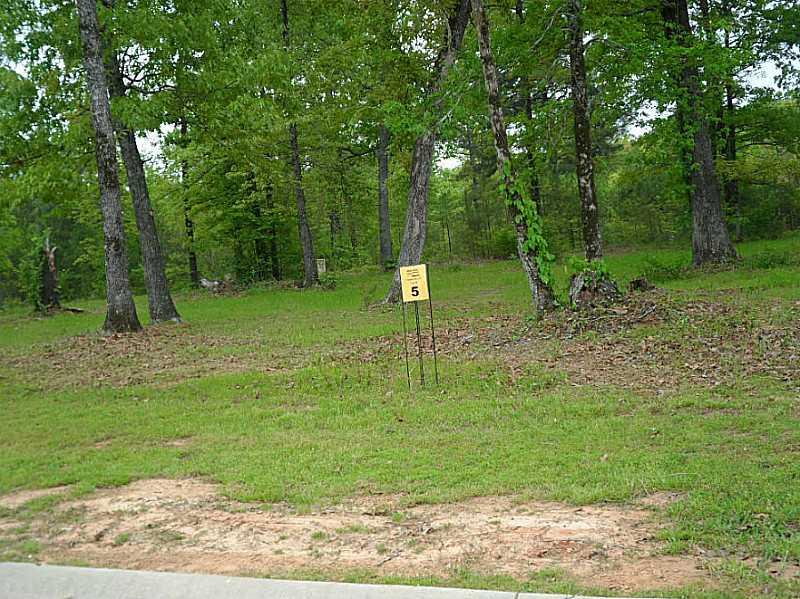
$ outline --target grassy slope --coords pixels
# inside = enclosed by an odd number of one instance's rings
[[[268,502],[284,500],[303,505],[331,502],[353,493],[407,491],[410,501],[445,501],[476,495],[510,493],[575,502],[621,501],[659,491],[685,491],[687,496],[669,509],[668,547],[677,553],[695,545],[755,555],[763,559],[800,559],[800,472],[797,461],[800,433],[796,392],[770,377],[746,378],[712,389],[686,385],[653,399],[616,386],[576,386],[532,363],[514,376],[491,351],[471,360],[458,353],[441,359],[442,387],[407,392],[403,363],[396,352],[382,352],[365,363],[360,358],[371,352],[375,337],[400,331],[399,312],[362,310],[364,302],[377,298],[388,280],[384,274],[344,275],[337,291],[254,290],[235,297],[214,298],[201,294],[179,298],[179,308],[199,341],[173,349],[196,361],[190,377],[149,377],[146,370],[134,373],[142,383],[124,386],[77,381],[46,383],[49,349],[68,336],[95,331],[102,322],[102,303],[85,302],[88,314],[35,319],[18,310],[0,314],[0,492],[70,483],[82,490],[153,476],[206,476],[220,481],[235,498]],[[648,270],[665,287],[700,295],[725,290],[725,300],[743,307],[742,319],[753,319],[765,312],[788,316],[800,298],[800,238],[744,245],[745,266],[734,271],[691,274],[677,268],[687,254],[656,250],[609,257],[609,268],[624,280]],[[475,266],[433,268],[432,283],[442,327],[458,317],[526,313],[528,298],[521,273],[512,261]],[[251,368],[203,373],[206,357],[246,359]],[[193,438],[189,447],[172,447],[164,442],[181,437]],[[484,583],[467,577],[463,583],[508,586],[511,582]],[[113,360],[105,364],[123,371],[132,365]],[[80,374],[83,356],[78,354],[70,367]],[[664,327],[649,334],[677,335]],[[21,357],[31,358],[24,368],[15,367]],[[207,338],[222,340],[209,347]]]

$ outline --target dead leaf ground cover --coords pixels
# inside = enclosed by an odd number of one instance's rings
[[[512,372],[520,372],[531,363],[543,365],[554,374],[563,373],[571,383],[581,385],[612,385],[659,394],[689,386],[712,388],[731,384],[755,376],[769,376],[800,390],[800,302],[790,301],[768,306],[761,304],[740,305],[730,291],[696,294],[664,289],[642,293],[632,293],[615,305],[578,311],[566,310],[545,316],[541,321],[531,322],[520,315],[500,314],[470,319],[457,317],[446,321],[437,334],[437,350],[439,354],[470,358],[490,354],[500,357]],[[385,345],[387,351],[396,351],[403,337],[395,335]],[[429,336],[421,344],[426,355],[432,357],[434,344]],[[416,337],[409,333],[408,342],[413,351],[416,346]]]
[[[424,509],[473,513],[484,497],[503,507],[504,518],[513,513],[502,498],[538,506],[559,501],[560,513],[605,504],[611,511],[622,505],[633,515],[635,501],[670,492],[678,499],[661,507],[645,525],[652,538],[637,559],[699,560],[704,563],[695,596],[792,596],[798,591],[791,575],[800,560],[800,485],[797,484],[798,431],[797,370],[799,269],[781,262],[776,268],[743,268],[659,281],[660,290],[633,296],[620,306],[586,313],[562,312],[535,322],[526,316],[527,295],[514,263],[454,266],[438,270],[435,280],[442,386],[407,390],[398,311],[363,309],[379,275],[358,275],[342,281],[339,290],[300,293],[292,290],[257,290],[231,297],[186,297],[179,305],[189,325],[148,329],[143,335],[103,339],[86,330],[98,326],[103,313],[89,304],[82,331],[74,315],[0,320],[0,494],[71,485],[67,498],[33,498],[21,506],[0,507],[0,554],[13,559],[83,559],[90,563],[133,564],[136,543],[147,541],[155,553],[187,543],[171,534],[111,528],[96,541],[87,527],[110,516],[88,513],[74,503],[140,479],[203,477],[220,485],[213,489],[223,512],[283,513],[276,505],[323,516],[327,509],[340,518],[353,498],[402,497],[402,510],[417,514],[410,521],[425,521]],[[471,586],[509,586],[531,578],[536,589],[556,588],[613,559],[598,560],[576,550],[549,563],[545,553],[524,566],[513,567],[493,558],[487,544],[419,572],[427,579]],[[365,564],[335,562],[349,550],[326,528],[295,562],[274,562],[276,570],[335,577],[334,570],[357,569]],[[415,552],[399,557],[393,538],[405,544],[405,527],[385,526],[366,551],[385,564],[363,575],[369,579],[404,580],[413,577]],[[615,271],[640,274],[643,257],[634,254],[608,260]],[[507,541],[519,564],[538,551],[511,531]],[[621,569],[593,572],[601,587],[620,589]],[[215,569],[189,552],[180,568]],[[646,589],[654,580],[628,578],[631,589]],[[636,572],[664,570],[654,562],[642,562]],[[230,534],[237,539],[249,525],[246,517]],[[547,588],[554,566],[567,571]],[[470,545],[454,532],[451,541],[462,548]],[[77,544],[71,547],[63,530],[73,530]]]

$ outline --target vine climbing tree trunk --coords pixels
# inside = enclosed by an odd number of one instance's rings
[[[535,204],[540,215],[543,215],[543,205],[541,195],[541,187],[539,173],[539,169],[536,156],[537,152],[534,146],[531,129],[534,115],[533,110],[533,101],[530,84],[528,78],[523,77],[521,91],[524,97],[524,108],[526,120],[525,127],[526,138],[525,145],[526,160],[529,173],[531,199]],[[523,0],[516,0],[515,7],[515,11],[520,24],[524,24],[526,19]]]
[[[412,155],[411,172],[406,219],[397,268],[389,291],[384,301],[388,303],[396,303],[400,298],[400,286],[399,267],[419,263],[424,247],[427,231],[427,215],[430,178],[438,129],[438,117],[437,121],[429,125],[426,131],[417,137]],[[461,46],[466,28],[469,22],[470,0],[456,0],[449,18],[445,41],[437,56],[434,66],[435,78],[425,94],[429,97],[435,97],[439,93],[454,62]],[[435,116],[441,111],[442,99],[438,98],[434,103],[432,112]]]
[[[580,199],[585,258],[590,261],[602,258],[603,254],[592,150],[591,121],[588,98],[588,90],[585,60],[583,17],[583,8],[581,0],[569,0],[568,15],[570,46],[570,76],[573,105],[574,131],[576,154],[576,172]]]
[[[95,149],[103,218],[106,280],[107,312],[103,328],[106,332],[113,333],[136,331],[141,329],[130,286],[127,255],[114,131],[110,108],[96,4],[95,0],[76,0],[87,83],[91,99],[91,113],[95,137]]]
[[[499,78],[493,56],[488,21],[482,0],[472,0],[472,16],[477,33],[479,48],[488,98],[489,118],[494,137],[499,172],[503,180],[503,190],[516,230],[518,254],[529,283],[534,308],[538,311],[549,309],[555,306],[554,294],[549,281],[549,254],[542,232],[541,220],[532,199],[524,197],[517,179],[508,143],[500,97]]]
[[[304,273],[303,287],[310,287],[319,284],[319,278],[313,240],[308,219],[302,177],[302,169],[299,145],[297,124],[293,121],[289,125],[291,152],[291,156],[297,212],[299,235],[303,255]],[[290,50],[288,8],[286,0],[281,0],[282,30],[285,50],[288,54]]]
[[[530,175],[530,187],[531,199],[535,204],[540,215],[543,215],[544,209],[544,205],[542,201],[540,177],[539,174],[539,167],[536,156],[536,152],[533,146],[533,142],[529,140],[526,144],[526,158]],[[530,96],[530,92],[526,92],[525,105],[525,110],[527,122],[531,123],[533,119],[533,102]]]
[[[119,119],[115,117],[114,124],[127,174],[128,185],[131,193],[141,249],[150,320],[154,323],[170,321],[180,322],[180,316],[175,306],[169,290],[169,286],[165,271],[165,262],[159,238],[142,159],[137,144],[134,132]],[[106,70],[109,76],[110,94],[111,98],[121,98],[127,95],[122,73],[118,60],[113,54],[106,57]],[[113,3],[109,0],[105,0],[107,7]]]
[[[388,182],[389,172],[389,159],[388,154],[390,137],[389,132],[385,125],[381,124],[379,128],[379,137],[376,152],[378,165],[379,187],[379,219],[380,255],[381,265],[385,268],[393,262],[393,251],[390,222]]]
[[[683,97],[678,100],[678,114],[693,135],[691,181],[692,185],[693,247],[693,262],[695,266],[713,263],[722,263],[736,260],[738,256],[729,235],[724,219],[721,202],[720,186],[715,164],[715,149],[712,141],[710,121],[704,111],[704,101],[698,66],[691,57],[687,55],[681,68],[678,84]],[[679,45],[686,49],[691,49],[693,42],[692,28],[686,0],[663,0],[661,7],[668,38],[676,39]]]

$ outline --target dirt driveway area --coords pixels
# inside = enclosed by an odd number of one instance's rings
[[[104,489],[79,499],[65,499],[45,516],[35,518],[28,529],[42,544],[41,560],[54,563],[80,563],[121,568],[227,574],[266,574],[285,577],[302,570],[338,577],[351,570],[386,575],[449,577],[460,570],[486,574],[504,573],[523,580],[542,569],[558,569],[581,583],[623,591],[649,590],[678,587],[693,583],[714,586],[707,563],[698,556],[665,556],[653,512],[672,500],[669,495],[652,496],[630,506],[606,505],[580,507],[550,502],[519,502],[507,497],[480,497],[456,503],[403,507],[402,497],[382,495],[355,498],[327,509],[300,513],[287,507],[240,503],[225,498],[216,484],[195,480],[150,479],[113,489]],[[41,494],[28,492],[0,497],[0,504],[10,509]],[[16,524],[12,517],[0,520],[0,536],[11,534]]]

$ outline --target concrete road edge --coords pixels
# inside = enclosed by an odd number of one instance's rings
[[[421,599],[591,599],[572,595],[539,594],[444,588],[280,580],[197,574],[121,570],[44,565],[25,563],[0,563],[0,596],[4,599]]]

